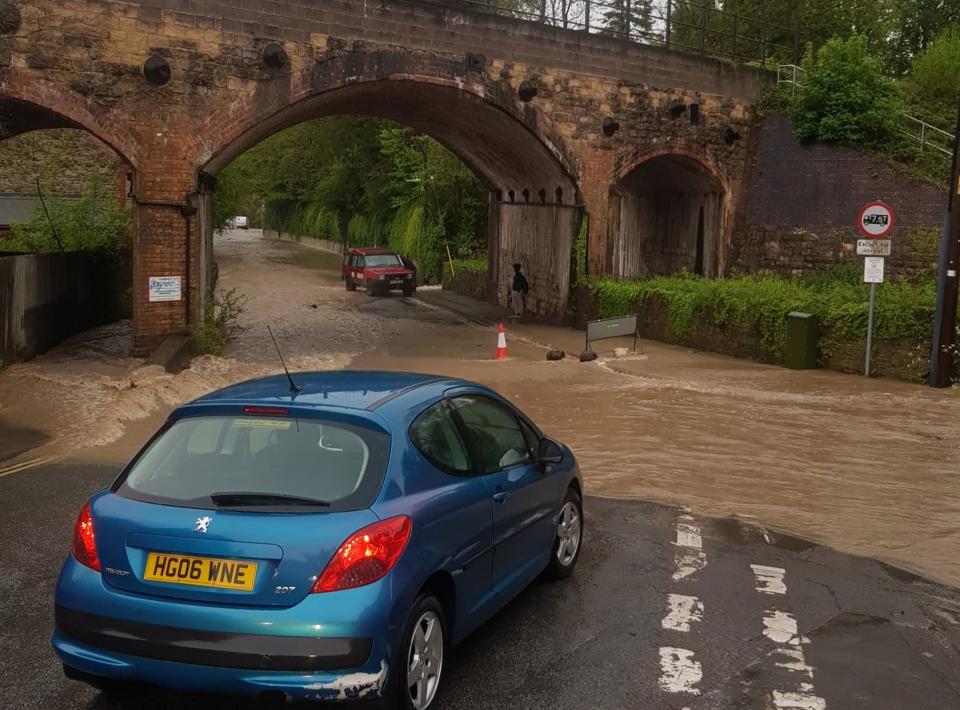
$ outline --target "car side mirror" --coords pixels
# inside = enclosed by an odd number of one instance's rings
[[[539,459],[541,463],[545,465],[549,464],[560,463],[564,457],[563,447],[557,442],[545,436],[540,442],[539,447]]]

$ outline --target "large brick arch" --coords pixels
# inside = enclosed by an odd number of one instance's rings
[[[370,115],[393,120],[437,139],[470,166],[492,189],[521,196],[525,189],[535,200],[542,190],[552,204],[559,193],[568,205],[576,202],[580,165],[574,151],[570,150],[535,104],[523,104],[509,82],[479,76],[469,81],[451,79],[455,68],[417,52],[351,52],[330,58],[286,77],[279,75],[268,89],[260,86],[210,115],[198,135],[199,168],[214,175],[237,156],[273,133],[311,118],[347,114]]]

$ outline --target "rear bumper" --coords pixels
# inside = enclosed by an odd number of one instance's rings
[[[78,611],[57,605],[55,609],[55,629],[58,636],[73,643],[100,649],[105,652],[116,652],[143,658],[225,668],[295,672],[321,672],[356,668],[365,665],[370,658],[373,644],[371,638],[332,638],[273,636],[197,630],[119,619]]]
[[[218,606],[136,595],[111,588],[98,573],[67,557],[57,585],[53,647],[66,668],[97,679],[141,682],[187,691],[248,695],[281,694],[292,700],[332,700],[375,699],[387,696],[395,652],[416,591],[403,582],[405,575],[392,574],[375,584],[341,592],[311,595],[292,607],[281,608]]]
[[[293,701],[313,700],[340,701],[386,697],[389,676],[387,660],[370,661],[361,668],[348,671],[311,673],[249,670],[180,663],[109,651],[79,643],[55,630],[52,642],[69,675],[93,682],[103,680],[130,681],[174,688],[181,691],[210,692],[233,695],[272,696],[282,695]]]

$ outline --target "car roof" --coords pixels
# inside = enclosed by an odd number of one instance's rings
[[[383,254],[396,254],[397,252],[388,248],[380,247],[357,247],[349,249],[350,252],[364,255]]]
[[[337,407],[373,411],[385,403],[405,394],[418,391],[424,399],[436,396],[452,386],[478,386],[464,380],[424,374],[400,372],[336,370],[338,371],[300,372],[291,373],[295,383],[302,389],[293,396],[289,384],[285,374],[267,376],[242,382],[217,390],[192,401],[189,405],[204,404],[283,404],[301,407]]]

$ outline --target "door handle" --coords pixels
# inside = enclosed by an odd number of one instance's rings
[[[497,503],[504,503],[508,497],[508,493],[504,491],[493,493],[492,497],[493,501]]]

